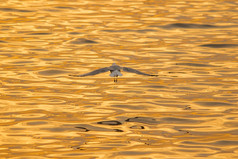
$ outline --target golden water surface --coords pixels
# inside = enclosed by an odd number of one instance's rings
[[[129,158],[154,159],[160,158],[165,159],[183,158],[181,159],[201,158],[224,159],[238,158],[238,0],[233,0],[2,0],[0,6],[0,147],[0,158],[29,159],[60,158],[107,159],[125,159]],[[115,84],[107,72],[93,76],[79,77],[67,76],[71,74],[82,74],[100,68],[109,66],[113,63],[136,69],[149,74],[158,74],[158,77],[144,76],[121,71],[123,75]]]

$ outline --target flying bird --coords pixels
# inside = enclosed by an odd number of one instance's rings
[[[114,82],[117,82],[117,78],[118,76],[122,76],[121,70],[122,70],[126,72],[134,73],[147,76],[157,76],[159,75],[154,75],[141,72],[135,69],[134,69],[127,67],[121,67],[118,65],[114,63],[109,67],[101,68],[85,74],[79,75],[68,75],[70,76],[79,77],[90,76],[105,72],[110,71],[110,76],[113,77],[114,77]]]

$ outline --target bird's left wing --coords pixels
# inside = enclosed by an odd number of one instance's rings
[[[103,73],[109,71],[109,67],[105,67],[105,68],[98,69],[88,73],[80,75],[69,75],[72,76],[77,77],[81,77],[95,75],[101,73]]]
[[[130,68],[126,67],[123,67],[123,71],[134,73],[142,75],[151,76],[159,76],[157,75],[153,75],[141,72],[135,69]]]

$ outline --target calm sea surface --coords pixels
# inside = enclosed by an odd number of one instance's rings
[[[238,4],[237,0],[186,0],[182,1],[174,0],[2,0],[0,6],[0,147],[0,158],[19,159],[75,158],[92,159],[177,159],[205,158],[214,159],[238,159]],[[83,74],[101,68],[110,66],[112,63],[136,69],[146,73],[160,75],[156,77],[144,76],[121,71],[123,75],[115,84],[108,72],[93,76],[81,77],[73,77],[69,74]]]

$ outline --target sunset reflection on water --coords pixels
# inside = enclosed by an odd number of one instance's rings
[[[234,0],[226,1],[215,1],[211,0],[203,1],[158,1],[154,0],[120,1],[91,0],[79,1],[14,0],[16,1],[2,1],[0,8],[1,23],[0,44],[1,71],[0,106],[1,113],[0,120],[0,158],[131,158],[238,158],[238,131],[237,127],[238,83],[237,76],[238,64],[237,11],[238,2]],[[68,74],[83,74],[101,68],[110,66],[112,63],[136,69],[149,74],[159,74],[158,78],[122,72],[123,76],[119,78],[116,84],[110,76],[108,72],[88,77],[72,77]]]

